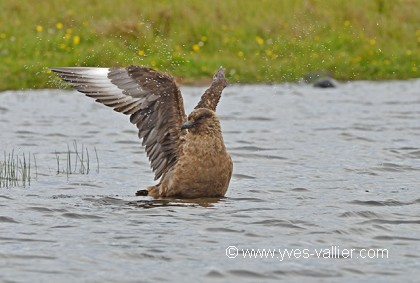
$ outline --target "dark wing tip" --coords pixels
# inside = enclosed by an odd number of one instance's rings
[[[83,74],[79,72],[83,71],[82,72],[88,69],[89,68],[77,67],[53,67],[48,69],[57,74],[63,79],[64,79],[64,76],[69,76],[67,75],[76,76],[83,76]]]
[[[49,70],[55,73],[61,73],[62,71],[62,69],[58,67],[51,67],[53,68],[49,68]]]
[[[209,88],[205,91],[195,109],[200,108],[206,108],[215,111],[223,90],[228,84],[228,83],[225,77],[225,69],[222,67],[220,67],[213,77],[213,80]]]
[[[64,72],[68,71],[67,72],[71,69],[75,69],[75,67],[52,67],[48,69],[51,70],[52,72],[59,73]]]
[[[225,73],[226,69],[221,66],[220,66],[217,72],[214,74],[213,79],[217,79],[226,77],[225,76]]]
[[[221,81],[225,88],[228,84],[227,81],[225,77],[225,73],[226,69],[221,66],[222,67],[219,67],[218,71],[214,74],[213,79],[214,83],[216,81]]]

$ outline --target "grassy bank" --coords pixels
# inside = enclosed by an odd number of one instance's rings
[[[336,78],[344,80],[363,79],[406,79],[420,76],[420,16],[420,1],[412,0],[299,0],[281,1],[225,0],[203,1],[199,0],[177,1],[117,1],[105,0],[97,1],[67,0],[55,1],[5,0],[1,2],[0,17],[0,90],[13,89],[54,87],[53,76],[46,69],[50,66],[123,66],[131,64],[147,65],[169,72],[190,82],[210,76],[221,64],[227,68],[230,81],[241,83],[294,81],[309,72],[323,69],[331,71]]]

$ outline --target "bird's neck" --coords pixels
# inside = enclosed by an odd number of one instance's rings
[[[191,133],[193,132],[188,133],[187,140],[187,146],[191,148],[207,150],[213,151],[226,151],[223,138],[220,130],[216,131],[208,130],[207,131],[203,131],[199,133]]]

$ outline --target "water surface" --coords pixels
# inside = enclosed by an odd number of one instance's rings
[[[35,154],[37,165],[30,185],[0,189],[0,282],[157,282],[180,281],[223,282],[265,282],[283,279],[288,282],[365,281],[385,281],[414,282],[420,270],[420,145],[420,79],[400,82],[355,82],[342,84],[336,89],[315,89],[309,86],[290,84],[266,86],[230,86],[225,91],[218,110],[226,144],[234,160],[234,174],[225,199],[192,201],[160,200],[134,196],[134,191],[155,183],[148,162],[137,138],[136,128],[128,122],[128,117],[113,111],[74,91],[55,90],[8,92],[0,93],[0,154],[14,150],[15,154]],[[89,174],[57,174],[56,152],[65,152],[74,140],[88,148],[91,154],[91,170]],[[204,88],[183,87],[184,99],[188,111],[194,107]],[[247,249],[275,249],[274,255],[250,257]],[[93,152],[95,147],[98,153],[99,172]],[[383,256],[375,254],[378,249],[388,251]],[[346,256],[344,250],[353,250],[352,258]]]

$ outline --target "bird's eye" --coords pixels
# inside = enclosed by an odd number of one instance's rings
[[[201,122],[207,117],[203,116],[200,116],[196,119],[197,122]]]

